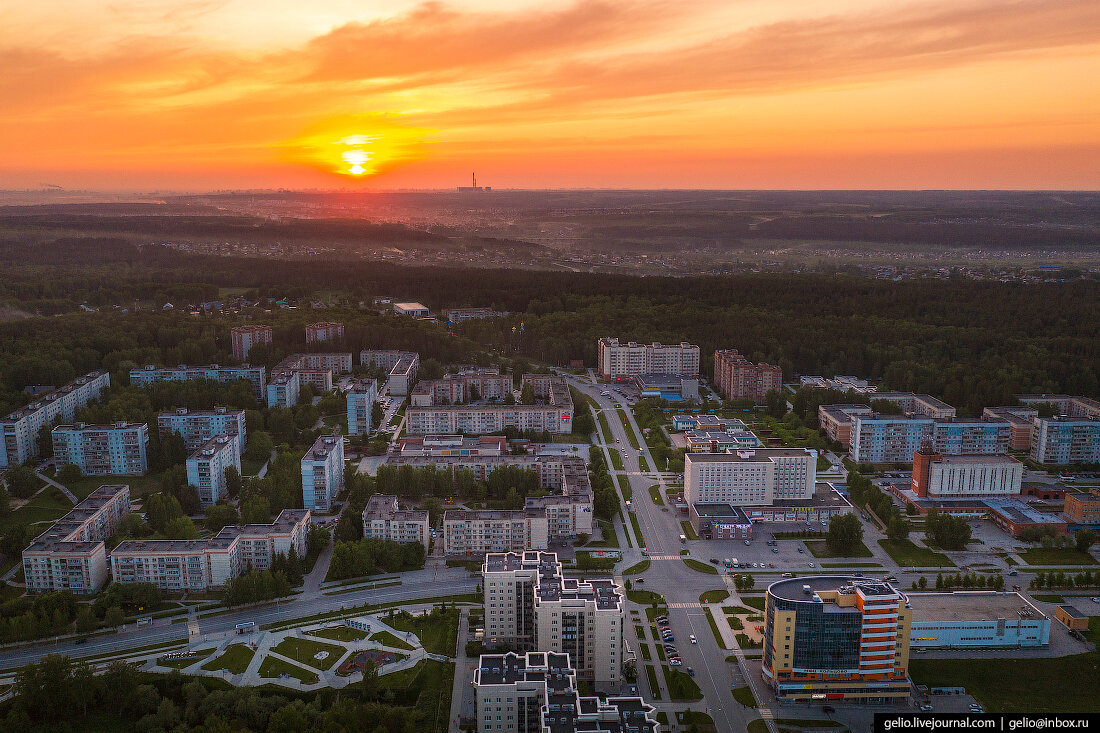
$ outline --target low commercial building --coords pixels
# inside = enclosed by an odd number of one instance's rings
[[[887,703],[907,700],[911,691],[908,675],[911,613],[904,596],[887,583],[847,576],[811,576],[779,581],[769,586],[766,595],[762,670],[764,678],[780,700],[809,703],[833,699],[869,703]]]
[[[724,431],[731,427],[741,430],[747,429],[745,423],[739,420],[722,418],[712,414],[675,414],[672,419],[672,427],[674,431],[688,431],[692,430],[707,431]]]
[[[686,503],[719,503],[737,506],[773,504],[776,500],[809,499],[814,495],[816,480],[816,452],[810,449],[780,448],[759,448],[728,453],[688,453],[685,457],[684,495]]]
[[[266,570],[277,555],[289,555],[292,548],[300,558],[307,552],[307,535],[311,516],[309,510],[287,510],[282,511],[273,523],[224,527],[214,538],[193,540],[125,540],[111,552],[111,567],[113,579],[120,583],[149,582],[168,592],[190,591],[199,592],[220,588],[249,568]]]
[[[697,536],[706,540],[747,539],[752,537],[752,522],[741,508],[726,504],[697,502],[689,505],[689,519]]]
[[[158,415],[158,431],[162,438],[174,433],[181,435],[188,451],[194,451],[214,437],[227,435],[236,437],[238,447],[243,450],[246,443],[246,428],[245,411],[230,409],[223,407],[216,407],[210,410],[191,410],[181,408]]]
[[[581,696],[569,655],[540,651],[530,651],[525,653],[481,654],[473,679],[478,733],[578,733],[582,731],[597,733],[656,733],[660,728],[653,706],[647,705],[641,697],[613,697]]]
[[[533,385],[537,401],[534,405],[487,403],[411,406],[406,409],[406,432],[413,435],[454,433],[481,434],[500,432],[510,428],[525,432],[571,433],[574,405],[565,379],[548,375],[524,375],[523,380]]]
[[[1088,630],[1090,621],[1090,617],[1072,605],[1067,604],[1057,605],[1055,613],[1056,619],[1069,629],[1073,630],[1082,631]]]
[[[782,371],[780,367],[762,362],[754,364],[735,349],[715,350],[714,359],[714,383],[722,396],[729,400],[750,399],[760,403],[769,391],[779,392],[782,388]]]
[[[349,435],[360,435],[369,433],[372,429],[372,411],[378,395],[376,382],[372,379],[360,379],[353,382],[348,388],[346,393],[348,428]]]
[[[508,316],[510,313],[503,311],[498,311],[491,308],[453,308],[443,310],[443,314],[448,321],[453,324],[461,323],[468,320],[490,318],[496,318]]]
[[[272,330],[270,326],[264,325],[248,325],[231,328],[231,352],[233,357],[241,361],[246,361],[253,346],[260,344],[270,345],[272,341]]]
[[[1012,536],[1017,537],[1030,529],[1063,536],[1067,531],[1067,521],[1063,514],[1039,509],[1031,506],[1015,496],[921,497],[912,489],[911,484],[898,485],[881,480],[880,487],[892,493],[908,505],[912,505],[919,515],[926,515],[932,508],[941,513],[976,519],[988,519]]]
[[[1100,463],[1100,417],[1086,417],[1060,416],[1047,418],[1035,417],[1032,422],[1031,445],[1031,458],[1039,463],[1061,465],[1088,463]]]
[[[1085,528],[1100,525],[1100,495],[1092,493],[1076,492],[1066,492],[1064,496],[1064,511],[1067,519],[1071,524]]]
[[[699,379],[694,376],[690,377],[674,374],[642,374],[632,377],[631,382],[638,391],[641,398],[657,398],[672,401],[699,401]]]
[[[400,439],[393,451],[393,455],[405,457],[419,456],[448,457],[501,456],[509,453],[507,437],[501,436],[490,436],[468,437],[461,435],[426,435],[405,437]]]
[[[622,683],[622,667],[628,656],[624,643],[625,610],[623,605],[624,591],[611,579],[580,580],[564,576],[556,553],[524,551],[488,554],[482,567],[486,642],[490,644],[508,643],[522,650],[540,650],[569,655],[579,678],[591,681],[597,689],[615,691]]]
[[[245,364],[238,366],[223,366],[216,364],[201,366],[180,365],[175,367],[158,367],[153,365],[132,369],[129,376],[131,385],[144,387],[154,383],[168,381],[208,380],[224,384],[244,380],[248,381],[257,399],[264,399],[266,382],[266,368],[262,366],[252,366]]]
[[[692,430],[685,433],[683,437],[689,453],[726,453],[743,449],[751,449],[761,447],[762,443],[756,435],[749,430],[737,431],[706,431]]]
[[[64,516],[35,538],[21,554],[27,590],[31,593],[43,593],[66,590],[78,595],[89,595],[99,592],[106,584],[109,578],[108,560],[104,542],[117,532],[123,518],[130,512],[129,486],[124,485],[105,485],[96,489]]]
[[[336,340],[344,338],[344,324],[332,322],[320,322],[318,323],[308,324],[305,328],[306,343],[314,343],[331,340]]]
[[[858,378],[854,376],[838,375],[831,379],[820,376],[800,376],[800,387],[831,389],[869,395],[877,391],[877,386],[869,384],[868,380]]]
[[[301,461],[301,469],[303,492],[303,506],[311,511],[330,512],[335,499],[344,486],[344,452],[343,439],[338,435],[323,435],[318,437],[310,450],[306,452]]]
[[[411,317],[426,317],[430,315],[430,311],[428,307],[418,302],[400,302],[392,304],[394,311],[397,315]]]
[[[910,633],[911,649],[993,649],[1038,647],[1048,645],[1051,622],[1040,610],[1020,593],[984,592],[929,593],[925,592],[908,594],[908,605],[912,612]]]
[[[147,424],[119,422],[111,425],[89,425],[82,423],[56,426],[51,432],[55,459],[58,463],[76,465],[85,476],[119,475],[144,475],[148,472],[147,449],[149,438]]]
[[[677,345],[667,345],[656,342],[649,344],[640,344],[635,342],[621,343],[616,337],[604,337],[597,341],[598,373],[605,379],[616,380],[642,374],[671,374],[689,377],[697,377],[700,371],[700,351],[698,345],[682,342]]]
[[[397,496],[392,495],[374,494],[368,501],[362,515],[364,537],[403,543],[419,542],[428,550],[430,546],[429,527],[429,514],[428,510],[400,509]]]
[[[241,453],[237,436],[222,436],[212,438],[190,455],[186,462],[187,483],[197,488],[200,501],[204,507],[216,504],[227,491],[225,473],[228,468],[234,467],[239,475],[241,471],[240,457]]]
[[[110,374],[105,371],[93,371],[60,388],[37,396],[34,401],[12,412],[0,420],[0,469],[22,464],[40,455],[39,433],[43,426],[50,426],[55,420],[70,421],[75,420],[76,410],[99,398],[104,390],[110,387]]]
[[[918,496],[934,498],[963,497],[999,497],[1020,495],[1023,477],[1023,464],[1009,455],[966,455],[944,456],[926,449],[917,451],[913,456],[912,489]]]

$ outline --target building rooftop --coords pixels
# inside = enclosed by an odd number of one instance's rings
[[[685,455],[685,460],[693,462],[719,462],[758,461],[763,462],[778,457],[793,457],[810,455],[809,449],[797,448],[749,448],[735,450],[725,453],[689,453]]]
[[[418,302],[398,302],[393,304],[395,308],[399,308],[403,310],[416,310],[420,309],[424,310],[428,310],[428,307]]]
[[[935,459],[936,463],[948,465],[977,465],[1000,464],[1010,465],[1020,463],[1017,459],[1010,455],[1000,454],[969,454],[967,455],[947,455],[941,456]]]
[[[1085,619],[1090,617],[1084,612],[1074,606],[1067,604],[1063,604],[1058,606],[1060,610],[1071,618],[1076,619]]]
[[[75,379],[71,382],[53,391],[36,397],[34,401],[15,410],[2,419],[0,419],[0,423],[16,422],[44,407],[48,404],[62,398],[84,386],[89,382],[102,376],[107,373],[102,370],[96,370]]]
[[[211,438],[193,452],[189,458],[194,459],[208,458],[213,456],[216,452],[228,446],[231,442],[228,436],[220,435]]]
[[[921,593],[912,593],[908,595],[909,606],[913,613],[912,618],[913,622],[947,621],[985,621],[1001,619],[1015,620],[1023,617],[1043,618],[1044,614],[1019,593],[991,592]]]
[[[509,652],[502,654],[484,654],[480,656],[477,671],[477,683],[481,685],[504,684],[514,684],[518,682],[544,682],[549,690],[566,690],[575,688],[575,676],[567,654],[539,651],[520,654]]]
[[[866,595],[896,595],[904,597],[888,583],[862,577],[838,575],[808,576],[782,580],[772,583],[767,589],[768,594],[787,601],[814,603],[814,594],[826,591],[838,591],[843,588],[859,589]],[[805,591],[808,585],[809,592]]]
[[[702,518],[728,518],[732,517],[744,524],[749,524],[750,521],[742,508],[733,506],[729,504],[717,503],[694,503],[692,506],[697,515]]]
[[[304,455],[302,461],[318,461],[322,462],[326,461],[331,452],[341,445],[342,436],[336,435],[323,435],[318,437],[310,449]]]

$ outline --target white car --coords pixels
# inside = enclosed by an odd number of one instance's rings
[[[682,666],[682,660],[677,657],[669,659],[669,664],[672,666]]]
[[[814,562],[810,562],[808,567],[815,568],[816,566]]]
[[[690,643],[693,644],[698,644],[697,637],[693,634],[689,636]]]

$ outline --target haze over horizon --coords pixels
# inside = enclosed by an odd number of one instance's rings
[[[556,5],[488,0],[442,3],[318,0],[305,6],[281,0],[44,1],[8,9],[0,50],[7,71],[0,83],[7,113],[0,122],[0,189],[59,187],[126,191],[309,188],[329,190],[442,189],[468,184],[471,170],[493,188],[750,189],[1100,189],[1100,95],[1091,79],[1100,78],[1100,5],[1084,0],[955,3],[915,0],[887,10],[870,0],[841,0],[824,11],[811,2],[603,0]]]

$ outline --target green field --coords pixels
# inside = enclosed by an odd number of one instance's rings
[[[264,678],[278,678],[284,674],[290,677],[295,678],[306,684],[312,684],[318,682],[319,678],[317,674],[273,656],[266,656],[262,661],[259,668],[259,675]]]
[[[451,656],[455,654],[457,639],[458,611],[450,608],[444,616],[415,617],[407,615],[399,615],[386,620],[387,625],[399,631],[407,631],[416,635],[427,652]]]
[[[157,491],[160,486],[160,475],[154,474],[150,474],[143,476],[101,476],[85,477],[73,482],[64,485],[81,500],[85,498],[98,487],[104,485],[128,485],[130,490],[131,498],[135,499]]]
[[[36,495],[24,505],[7,516],[0,520],[0,533],[5,532],[11,527],[23,524],[33,524],[41,522],[49,522],[57,519],[67,513],[73,508],[73,504],[56,487],[48,487]],[[42,526],[39,532],[43,531],[48,527]]]
[[[750,597],[748,598],[742,597],[742,600],[745,605],[761,611],[765,610],[765,599],[762,597]]]
[[[757,703],[750,687],[745,686],[743,687],[739,687],[733,690],[733,697],[737,702],[746,707],[757,708]]]
[[[706,591],[699,596],[700,603],[718,603],[728,598],[729,596],[729,591],[725,589],[716,589]]]
[[[664,506],[665,502],[660,490],[660,485],[653,485],[648,488],[652,501],[659,506]]]
[[[1019,553],[1020,557],[1029,565],[1035,566],[1058,565],[1083,565],[1096,564],[1097,562],[1090,554],[1080,552],[1074,549],[1034,548]]]
[[[989,713],[1015,713],[1100,712],[1100,652],[1051,658],[1005,659],[915,659],[910,661],[910,674],[915,683],[934,687],[960,686],[980,701]]]
[[[367,637],[367,633],[362,631],[345,626],[320,629],[309,633],[313,635],[338,641],[349,642],[360,640]]]
[[[950,560],[946,555],[915,545],[912,541],[907,539],[897,542],[887,539],[880,539],[879,544],[901,567],[955,567],[955,563]]]
[[[645,472],[649,472],[650,470],[648,463],[644,456],[639,456],[638,460],[639,462],[639,470]]]
[[[683,561],[688,567],[698,572],[717,575],[718,573],[718,569],[712,565],[690,558],[684,558]]]
[[[317,669],[326,670],[330,668],[344,656],[348,650],[344,647],[302,638],[287,637],[271,650],[299,663],[308,665]],[[321,652],[328,652],[328,656],[323,659],[318,659],[314,656]]]
[[[709,625],[719,647],[726,650],[726,644],[718,628],[717,623],[711,613],[708,610],[705,614]]]
[[[612,466],[614,470],[620,471],[624,470],[623,462],[620,454],[618,450],[614,448],[608,448]]]
[[[832,551],[824,540],[816,540],[814,541],[807,541],[804,543],[807,548],[814,557],[821,558],[852,557],[873,557],[872,551],[861,541],[858,546],[853,552],[847,553],[836,553]]]
[[[411,651],[415,648],[410,644],[398,638],[388,631],[381,631],[374,634],[370,637],[370,641],[375,642],[387,647],[407,650]]]
[[[628,600],[635,603],[648,606],[654,603],[661,604],[665,603],[662,595],[651,591],[634,589],[627,593]]]
[[[602,411],[597,413],[598,420],[600,428],[602,434],[603,442],[608,444],[612,442],[610,429],[604,413]]]
[[[698,540],[700,539],[690,521],[684,520],[680,522],[682,532],[688,540]]]
[[[625,431],[629,442],[633,449],[638,450],[640,447],[638,440],[624,410],[618,407],[616,411],[623,425]]]
[[[616,476],[618,485],[624,501],[628,501],[632,500],[632,488],[629,479],[626,475],[620,474]]]
[[[629,515],[631,524],[635,534],[636,539],[640,547],[646,547],[644,536],[642,533],[641,528],[636,513],[630,511]]]
[[[202,670],[213,671],[226,669],[232,674],[241,674],[246,670],[254,655],[253,649],[243,644],[235,644],[228,647],[222,655],[213,659],[202,666]]]
[[[665,681],[671,700],[676,701],[692,701],[702,699],[703,696],[701,690],[692,677],[685,673],[673,668],[663,667]]]
[[[654,667],[651,665],[645,665],[646,672],[650,687],[652,699],[659,700],[661,699],[660,689],[658,685],[658,679]]]
[[[651,562],[648,558],[639,562],[621,572],[624,575],[630,575],[643,573],[650,568]]]

